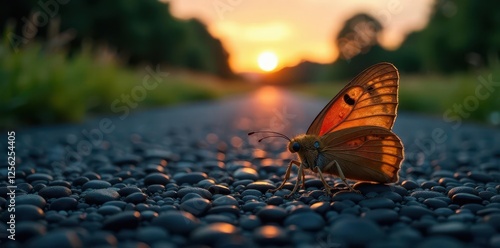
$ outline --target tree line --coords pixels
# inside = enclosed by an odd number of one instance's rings
[[[156,64],[166,64],[173,67],[187,68],[192,70],[210,73],[226,78],[234,76],[228,64],[228,55],[221,42],[210,34],[204,24],[195,19],[181,20],[175,18],[170,14],[169,4],[154,0],[130,1],[111,0],[103,1],[92,0],[82,1],[56,0],[27,0],[23,1],[5,1],[0,9],[0,29],[13,49],[19,49],[35,40],[40,41],[48,45],[63,45],[73,51],[81,49],[89,43],[96,47],[102,45],[114,49],[127,64],[134,65],[143,63]],[[60,35],[54,38],[54,31],[49,24],[56,21],[59,33],[67,35]]]

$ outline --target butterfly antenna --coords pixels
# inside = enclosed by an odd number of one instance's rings
[[[265,133],[274,134],[262,138],[257,141],[260,142],[265,139],[275,137],[279,138],[283,138],[289,141],[291,141],[291,139],[287,136],[281,133],[276,132],[272,131],[257,131],[253,132],[249,132],[248,134],[249,136],[258,133]]]

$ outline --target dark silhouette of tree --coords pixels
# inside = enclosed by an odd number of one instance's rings
[[[185,21],[174,18],[170,13],[169,5],[156,0],[128,1],[113,0],[101,1],[94,0],[78,1],[60,1],[65,3],[46,7],[38,1],[29,0],[25,1],[7,1],[0,9],[0,33],[4,31],[8,22],[15,22],[15,28],[11,36],[21,38],[25,36],[27,25],[32,22],[37,31],[31,33],[39,40],[46,40],[48,25],[43,23],[37,24],[46,17],[51,20],[60,18],[60,31],[72,30],[76,35],[69,45],[72,51],[80,50],[87,42],[98,45],[103,44],[116,50],[126,62],[132,65],[143,63],[160,64],[167,64],[173,67],[182,67],[214,74],[225,77],[231,77],[233,74],[228,64],[228,55],[220,41],[211,36],[204,25],[196,20]]]

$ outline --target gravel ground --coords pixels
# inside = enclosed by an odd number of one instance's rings
[[[312,172],[306,176],[306,188],[290,199],[285,198],[295,181],[294,174],[285,189],[272,193],[267,192],[281,183],[288,161],[294,157],[285,150],[286,142],[278,139],[260,143],[247,135],[247,131],[274,130],[292,136],[303,132],[327,101],[306,98],[266,86],[253,94],[217,102],[208,102],[140,112],[124,116],[95,118],[83,124],[31,128],[16,131],[16,157],[15,242],[7,238],[10,217],[6,159],[1,159],[0,200],[1,212],[0,234],[2,247],[277,247],[500,247],[500,130],[464,123],[447,123],[442,120],[401,113],[396,121],[395,131],[404,141],[406,158],[400,172],[400,181],[392,185],[349,182],[362,194],[347,191],[345,186],[338,178],[328,177],[327,181],[336,187],[332,195],[326,195],[320,180]],[[4,132],[1,137],[4,152],[7,138]]]

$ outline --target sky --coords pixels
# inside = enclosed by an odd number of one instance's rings
[[[425,27],[432,12],[433,0],[421,0],[417,1],[407,0],[351,0],[347,1],[327,0],[170,0],[172,14],[180,19],[197,18],[206,24],[209,31],[215,37],[220,39],[230,56],[229,61],[231,68],[236,72],[264,72],[259,66],[259,55],[273,53],[277,58],[277,69],[288,66],[292,66],[304,60],[322,63],[329,63],[337,60],[338,54],[334,41],[337,34],[342,28],[345,21],[354,15],[361,12],[369,14],[378,20],[383,26],[384,30],[379,39],[380,44],[388,49],[396,49],[401,43],[407,34]]]

